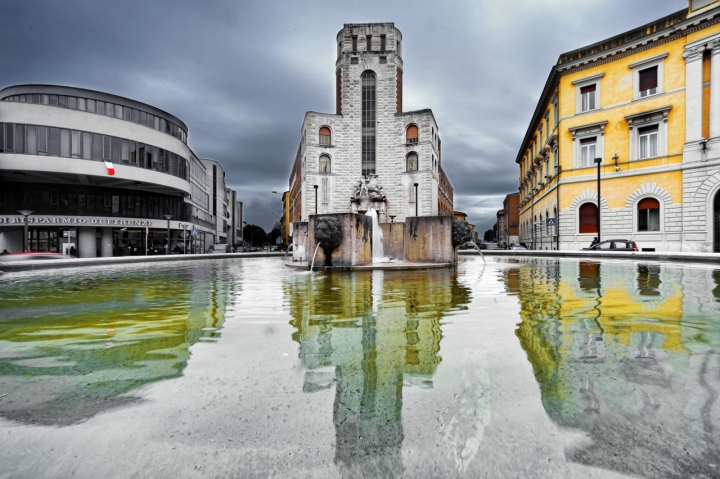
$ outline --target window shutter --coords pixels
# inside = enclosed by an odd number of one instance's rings
[[[580,91],[582,95],[583,94],[588,93],[596,91],[596,84],[592,84],[584,87],[581,87]]]
[[[642,91],[651,90],[649,89],[657,88],[658,82],[657,76],[658,70],[658,66],[639,71],[639,90]]]
[[[416,141],[419,137],[418,127],[415,125],[410,125],[407,129],[406,133],[406,137],[409,143],[412,140]]]
[[[638,210],[657,209],[661,208],[660,207],[659,203],[656,199],[652,198],[646,198],[642,200],[641,200],[638,205]]]

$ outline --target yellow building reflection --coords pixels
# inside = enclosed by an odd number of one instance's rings
[[[403,472],[401,449],[404,436],[402,421],[402,386],[432,387],[432,377],[441,359],[439,354],[442,335],[440,321],[447,312],[469,302],[470,292],[458,282],[454,270],[441,271],[328,273],[322,276],[298,276],[285,285],[292,316],[293,339],[300,344],[299,356],[306,368],[303,391],[310,393],[336,386],[333,416],[336,432],[335,461],[343,477],[395,477]]]
[[[685,465],[685,470],[716,474],[711,458],[717,455],[717,431],[720,426],[717,399],[720,388],[719,362],[720,332],[720,273],[707,268],[666,264],[535,259],[504,271],[504,281],[508,292],[518,295],[521,311],[517,334],[532,366],[541,391],[543,404],[550,417],[562,426],[584,429],[593,441],[591,446],[565,452],[568,458],[577,462],[646,477],[666,477],[672,463]],[[686,449],[676,447],[672,442],[683,443]]]

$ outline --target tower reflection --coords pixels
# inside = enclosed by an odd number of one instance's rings
[[[336,434],[335,462],[343,477],[395,477],[404,471],[401,450],[404,437],[402,418],[402,386],[433,387],[432,377],[441,359],[439,355],[442,336],[440,321],[447,312],[470,301],[469,290],[458,283],[454,270],[407,272],[381,272],[329,273],[323,276],[299,276],[286,285],[295,331],[292,338],[300,344],[299,356],[306,369],[303,391],[309,394],[336,386],[333,416]]]

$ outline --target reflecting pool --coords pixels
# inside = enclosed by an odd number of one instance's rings
[[[285,269],[280,258],[256,258],[9,273],[0,279],[0,477],[480,477],[720,477],[718,429],[720,425],[720,268],[688,264],[524,258],[469,258],[450,270],[310,273]]]

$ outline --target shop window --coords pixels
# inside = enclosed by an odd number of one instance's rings
[[[321,127],[319,131],[319,141],[320,145],[325,145],[327,146],[331,144],[331,130],[327,127]]]
[[[419,139],[419,131],[417,126],[415,125],[411,125],[407,127],[406,134],[406,143],[413,144],[418,143]]]
[[[654,198],[643,198],[638,204],[638,231],[660,231],[660,203]]]
[[[598,233],[597,222],[597,206],[593,203],[584,203],[579,209],[579,233]]]

